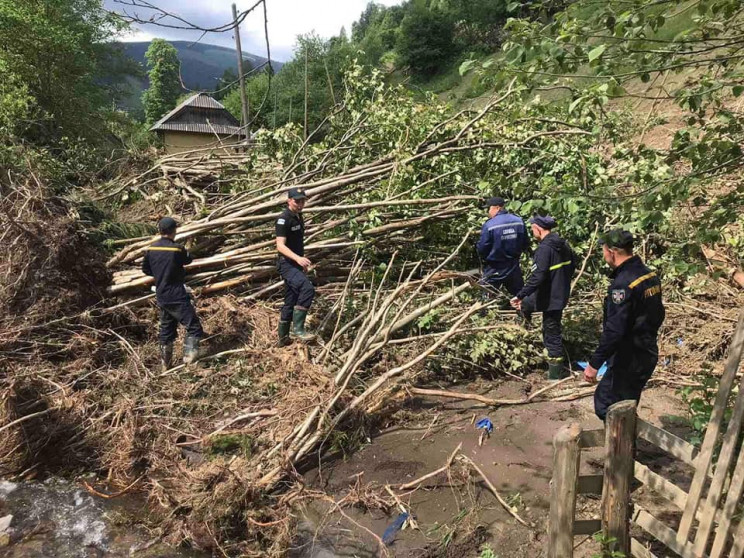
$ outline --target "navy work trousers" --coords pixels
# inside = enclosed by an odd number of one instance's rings
[[[284,304],[281,310],[280,321],[291,321],[294,307],[298,306],[309,310],[314,298],[315,292],[314,286],[299,266],[294,265],[290,263],[284,258],[280,258],[278,267],[282,278],[285,282],[285,295]]]
[[[497,290],[505,289],[510,295],[514,296],[524,287],[524,281],[521,269],[518,265],[507,275],[502,277],[500,274],[495,272],[487,267],[484,271],[484,283]]]
[[[658,360],[658,356],[637,353],[629,356],[624,354],[623,362],[618,363],[616,357],[612,359],[605,374],[601,379],[595,391],[594,398],[595,413],[601,420],[605,420],[609,407],[618,402],[626,400],[632,400],[639,401],[643,389],[653,373]]]
[[[177,327],[179,323],[186,328],[187,334],[198,339],[202,338],[204,334],[200,321],[190,300],[186,300],[181,302],[169,303],[158,303],[161,311],[160,330],[160,344],[165,345],[171,343],[177,338]]]
[[[563,310],[542,311],[543,316],[542,329],[543,342],[550,359],[562,359],[564,354],[562,336],[562,318]],[[534,294],[525,298],[522,302],[521,310],[527,320],[531,320],[531,316],[535,311],[536,295]]]

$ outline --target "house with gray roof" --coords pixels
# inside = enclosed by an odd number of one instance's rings
[[[150,129],[159,135],[168,153],[180,153],[208,148],[235,150],[238,144],[244,144],[246,136],[241,129],[239,121],[220,103],[205,93],[199,93],[185,100],[155,123]]]

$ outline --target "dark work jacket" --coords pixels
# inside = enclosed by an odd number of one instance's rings
[[[519,217],[502,210],[483,225],[480,237],[476,247],[480,256],[484,261],[484,275],[502,278],[507,276],[518,267],[521,254],[528,248],[529,242],[523,220]]]
[[[305,230],[303,217],[301,213],[295,213],[286,207],[276,222],[275,229],[275,233],[276,237],[282,237],[286,238],[286,246],[294,253],[299,256],[304,257],[304,232]],[[279,265],[283,261],[295,267],[300,268],[299,264],[279,254]]]
[[[571,285],[571,278],[575,269],[575,256],[568,243],[555,232],[550,232],[539,244],[534,254],[531,274],[521,291],[516,296],[521,300],[535,293],[535,310],[540,311],[554,311],[564,309],[568,301]]]
[[[648,363],[652,370],[658,358],[658,349],[657,344],[658,332],[665,318],[665,309],[662,302],[661,283],[656,273],[649,270],[638,256],[633,256],[612,271],[612,280],[604,304],[603,330],[598,347],[589,361],[591,366],[598,369],[604,362],[614,360],[614,364],[629,364],[631,360]]]
[[[184,285],[186,273],[183,266],[191,263],[193,259],[184,247],[167,238],[163,237],[152,244],[146,250],[141,270],[147,275],[155,278],[156,286],[156,298],[159,303],[169,304],[188,301],[189,297]]]

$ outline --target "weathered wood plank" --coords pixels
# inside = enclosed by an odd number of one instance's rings
[[[638,418],[637,423],[637,432],[638,436],[655,445],[673,456],[694,467],[696,465],[695,456],[697,451],[693,445],[678,437],[642,419]]]
[[[573,536],[584,535],[592,535],[602,530],[602,524],[601,519],[587,519],[583,520],[575,520],[573,527]]]
[[[701,449],[696,461],[696,471],[688,495],[687,503],[682,517],[676,539],[679,544],[683,544],[688,541],[692,525],[695,518],[713,455],[727,402],[741,361],[742,353],[744,349],[744,310],[740,315],[719,386],[719,388]]]
[[[654,554],[639,541],[635,538],[631,538],[631,555],[635,558],[657,558]]]
[[[744,449],[739,454],[739,455],[728,491],[726,501],[718,519],[718,527],[710,555],[710,558],[722,558],[725,547],[731,528],[732,519],[736,511],[737,506],[744,490]],[[740,522],[739,530],[744,529],[744,522]]]
[[[579,443],[581,448],[588,448],[603,447],[605,442],[605,429],[596,429],[594,430],[590,430],[582,431]]]
[[[630,487],[633,476],[634,452],[636,432],[636,401],[629,400],[616,403],[608,410],[606,422],[606,451],[603,488],[602,515],[603,533],[609,539],[614,539],[605,550],[609,552],[620,552],[627,556],[630,552],[629,520],[630,510]]]
[[[551,483],[551,503],[548,532],[549,539],[548,558],[571,558],[573,554],[573,534],[577,489],[577,484],[581,451],[579,444],[581,429],[578,424],[572,424],[560,430],[554,437],[553,477]]]
[[[639,526],[659,541],[666,545],[670,549],[684,558],[702,558],[694,553],[691,543],[679,543],[676,539],[676,533],[670,528],[665,525],[640,507],[636,505],[633,518],[633,522]]]
[[[687,493],[682,489],[660,475],[652,471],[647,467],[641,463],[635,462],[634,467],[634,472],[635,476],[639,481],[664,497],[679,508],[680,510],[684,510],[687,498]]]
[[[714,518],[723,493],[724,486],[729,476],[729,471],[735,452],[744,416],[744,378],[739,387],[739,391],[735,402],[733,412],[723,439],[723,444],[715,468],[714,476],[709,488],[707,497],[696,533],[694,547],[695,552],[701,555],[705,552],[713,525]]]
[[[578,494],[595,494],[599,495],[602,494],[604,475],[600,474],[595,475],[581,475],[578,479]]]

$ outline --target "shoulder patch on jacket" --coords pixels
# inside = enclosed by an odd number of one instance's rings
[[[280,218],[277,220],[277,224],[280,225],[284,225],[286,221],[285,220],[284,218]]]
[[[623,303],[626,298],[626,293],[624,289],[613,289],[611,292],[611,299],[613,303],[618,305]]]

